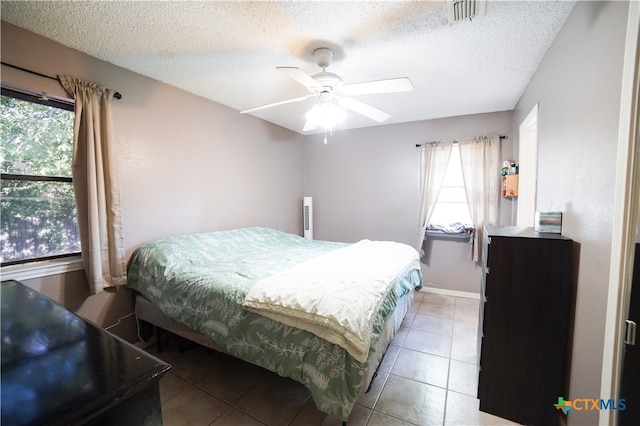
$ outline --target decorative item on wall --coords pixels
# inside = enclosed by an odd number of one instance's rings
[[[518,190],[519,178],[518,174],[519,170],[519,165],[515,161],[509,160],[504,160],[502,168],[500,173],[501,175],[501,193],[502,197],[509,198],[518,197]]]
[[[501,176],[509,175],[514,174],[518,174],[519,172],[519,166],[515,161],[511,160],[504,160],[503,163],[501,171]]]

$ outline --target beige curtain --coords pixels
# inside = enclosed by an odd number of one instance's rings
[[[417,238],[417,248],[423,256],[422,248],[426,229],[435,207],[442,184],[445,176],[451,153],[452,143],[429,143],[422,146],[421,169],[421,174],[420,181],[421,187],[420,210],[420,225]]]
[[[463,175],[466,195],[471,217],[475,230],[469,257],[476,262],[481,261],[482,236],[483,225],[497,224],[499,216],[500,176],[500,163],[499,159],[500,151],[500,141],[499,136],[476,137],[471,141],[459,144]]]
[[[126,276],[121,217],[120,197],[118,176],[112,152],[112,139],[110,103],[114,92],[98,85],[67,76],[59,76],[62,85],[75,101],[74,145],[72,170],[81,240],[83,261],[91,292],[95,294],[110,286],[126,284]]]

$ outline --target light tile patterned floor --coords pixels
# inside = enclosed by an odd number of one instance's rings
[[[398,333],[388,349],[370,392],[360,397],[348,421],[348,426],[419,425],[514,425],[509,421],[478,411],[476,364],[476,348],[478,313],[478,300],[421,292],[416,294],[415,300]],[[167,340],[160,355],[153,344],[148,351],[171,364],[172,368],[160,382],[164,426],[184,425],[243,426],[263,425],[284,426],[342,425],[340,421],[317,410],[308,391],[303,385],[228,356],[199,347],[180,353],[176,345]]]

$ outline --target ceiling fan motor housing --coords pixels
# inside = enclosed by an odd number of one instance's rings
[[[311,88],[317,93],[320,93],[326,91],[330,92],[338,89],[343,84],[343,80],[336,74],[324,71],[322,71],[312,76],[316,83],[317,83],[316,87]]]

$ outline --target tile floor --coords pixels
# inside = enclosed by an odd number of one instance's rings
[[[476,364],[476,348],[478,313],[478,300],[419,292],[398,333],[388,349],[370,392],[360,397],[348,421],[348,426],[415,425],[514,425],[509,421],[478,411]],[[317,410],[306,388],[298,383],[228,356],[199,347],[180,353],[175,342],[163,341],[163,352],[158,355],[154,344],[146,350],[171,364],[173,368],[159,381],[164,426],[184,425],[243,426],[263,425],[280,426],[342,425],[340,421]]]

